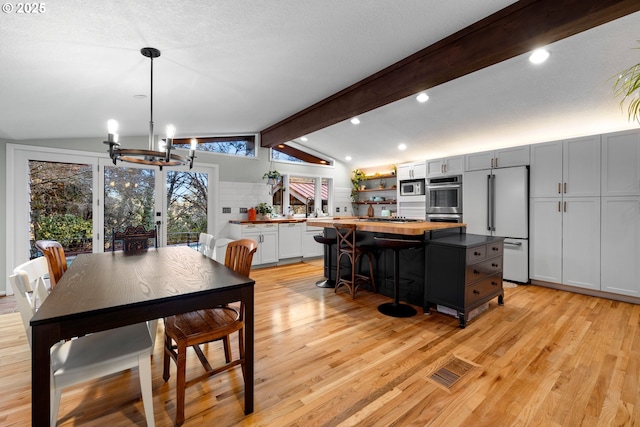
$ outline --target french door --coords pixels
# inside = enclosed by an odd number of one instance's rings
[[[7,274],[16,266],[40,254],[34,246],[36,240],[59,240],[72,260],[75,254],[111,250],[111,237],[113,229],[122,230],[128,225],[143,225],[148,229],[158,226],[158,246],[196,244],[200,231],[215,234],[218,229],[217,212],[218,165],[195,167],[191,170],[175,168],[162,170],[123,163],[114,164],[104,157],[91,153],[7,144],[8,174],[16,179],[7,188],[7,201],[12,208],[7,210],[8,221],[6,246]]]

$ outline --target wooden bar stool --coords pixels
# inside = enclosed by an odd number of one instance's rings
[[[327,278],[323,280],[316,282],[316,286],[323,288],[335,288],[335,281],[331,279],[332,269],[332,247],[337,241],[336,237],[332,238],[326,237],[322,235],[314,235],[314,240],[319,243],[326,245],[328,249],[327,272]]]
[[[358,287],[365,283],[370,283],[373,291],[376,292],[373,270],[373,258],[372,256],[373,248],[367,245],[358,245],[356,242],[356,224],[347,224],[333,223],[337,236],[337,249],[338,253],[335,292],[344,284],[350,291],[353,300]],[[362,256],[367,256],[369,263],[369,276],[363,275],[356,272],[358,262]],[[344,274],[340,274],[341,261],[343,257],[347,258],[351,264],[350,273]]]
[[[417,314],[417,311],[409,305],[399,303],[399,289],[400,275],[399,254],[401,250],[416,248],[422,246],[423,241],[374,237],[374,242],[377,247],[383,249],[388,249],[394,251],[394,301],[391,303],[385,303],[378,306],[378,310],[383,314],[394,317],[411,317]]]

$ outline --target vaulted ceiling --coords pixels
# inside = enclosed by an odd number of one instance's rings
[[[154,119],[158,127],[171,121],[178,129],[178,137],[206,136],[263,131],[298,113],[514,3],[506,0],[474,2],[431,0],[401,0],[390,2],[373,2],[365,0],[296,0],[262,1],[244,0],[188,1],[70,1],[47,3],[44,13],[3,13],[0,31],[0,139],[22,141],[34,139],[104,137],[106,119],[115,118],[121,122],[121,136],[144,135],[148,132],[149,100],[136,95],[149,95],[149,62],[138,53],[141,47],[154,46],[163,52],[154,63]],[[527,61],[528,46],[520,44],[514,56],[467,75],[428,87],[429,101],[420,105],[408,91],[396,101],[358,115],[361,125],[353,126],[339,103],[332,106],[333,120],[304,133],[285,137],[341,161],[349,154],[357,166],[385,164],[637,127],[628,121],[612,94],[612,78],[621,70],[640,61],[637,45],[640,13],[636,12],[546,45],[552,55],[544,65],[534,66]],[[640,9],[634,0],[587,1],[604,7]],[[546,16],[553,27],[556,15],[578,0],[556,0]],[[534,4],[541,0],[519,1],[519,5]],[[407,144],[407,151],[398,151],[398,143]]]

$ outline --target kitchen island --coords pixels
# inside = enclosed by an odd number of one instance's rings
[[[372,245],[375,237],[383,237],[401,239],[421,240],[426,244],[419,248],[401,252],[401,271],[400,300],[419,306],[423,306],[426,314],[429,307],[424,307],[427,270],[427,260],[426,245],[428,240],[452,236],[456,236],[465,233],[466,227],[465,223],[451,223],[431,222],[390,218],[307,218],[307,225],[324,228],[324,234],[327,238],[336,236],[333,224],[356,224],[359,243]],[[374,268],[377,291],[386,296],[393,298],[393,252],[389,250],[378,250],[375,255]],[[336,266],[336,251],[325,251],[325,276],[335,280],[335,271],[327,271],[328,257],[332,257],[331,265]],[[364,272],[369,271],[366,257],[358,267],[359,271]],[[347,264],[344,268],[351,268]]]

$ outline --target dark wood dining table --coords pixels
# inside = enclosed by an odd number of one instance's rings
[[[129,255],[119,252],[85,254],[77,256],[62,278],[31,320],[32,334],[32,426],[49,426],[50,412],[50,347],[58,341],[110,329],[241,300],[245,302],[245,374],[244,405],[245,415],[253,412],[254,384],[254,281],[233,271],[187,246],[152,249],[143,254]]]

